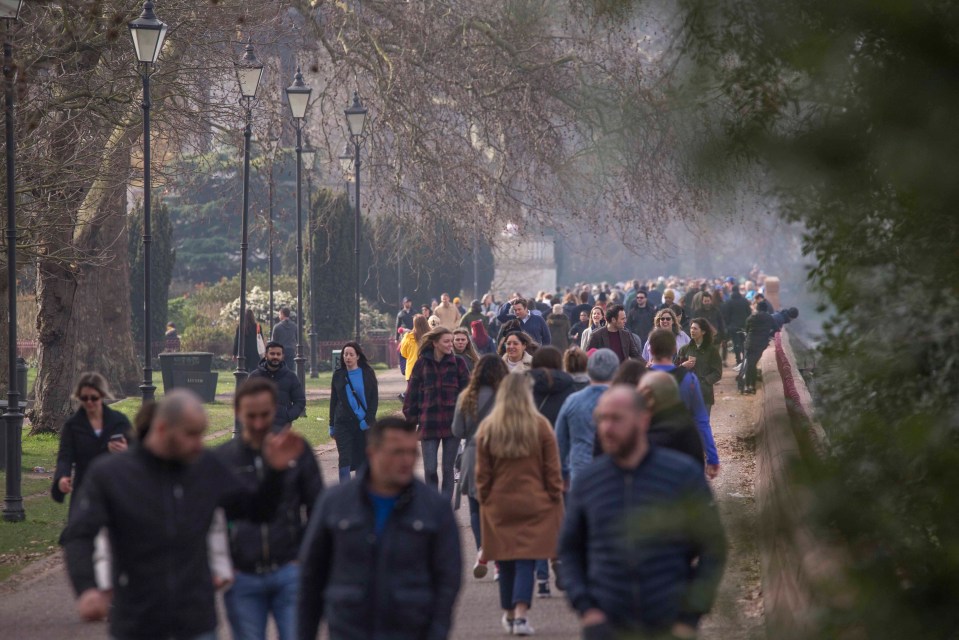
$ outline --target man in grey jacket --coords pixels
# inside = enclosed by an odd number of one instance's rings
[[[279,311],[280,321],[273,327],[271,341],[276,342],[282,345],[284,350],[284,361],[288,367],[293,368],[294,364],[294,358],[296,354],[296,347],[298,343],[298,332],[297,325],[290,318],[291,312],[288,307],[281,307]]]

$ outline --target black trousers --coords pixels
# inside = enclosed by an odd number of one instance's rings
[[[732,337],[733,349],[737,364],[739,364],[743,361],[745,337],[745,332],[741,330],[732,332]]]

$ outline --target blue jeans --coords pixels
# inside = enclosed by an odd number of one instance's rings
[[[459,438],[451,436],[440,439],[425,439],[421,441],[425,479],[427,484],[435,488],[439,487],[438,470],[438,460],[440,444],[442,442],[442,494],[451,500],[453,493],[453,467],[460,442]]]
[[[497,565],[499,569],[499,585],[501,608],[505,610],[512,610],[519,602],[530,606],[532,602],[535,560],[511,560],[509,561],[498,561]]]
[[[549,581],[549,561],[545,559],[539,559],[535,561],[535,569],[536,579],[539,581]]]
[[[234,640],[264,640],[266,636],[267,617],[271,611],[278,630],[280,640],[293,640],[296,636],[296,611],[299,576],[299,566],[291,562],[273,572],[261,574],[237,572],[233,586],[225,593],[224,600]]]
[[[480,510],[480,506],[477,499],[472,497],[468,497],[469,508],[470,512],[470,526],[476,543],[477,549],[481,549],[481,541]]]

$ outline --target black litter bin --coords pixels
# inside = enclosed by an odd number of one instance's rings
[[[206,352],[159,353],[164,390],[168,391],[177,388],[186,388],[198,394],[204,402],[210,403],[215,400],[218,373],[211,370],[212,366],[213,354]]]

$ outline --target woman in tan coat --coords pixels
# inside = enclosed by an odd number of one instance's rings
[[[500,385],[492,412],[480,424],[477,435],[476,491],[479,500],[483,559],[498,561],[501,606],[505,612],[502,619],[504,630],[515,635],[532,635],[533,631],[526,620],[533,593],[535,559],[555,557],[563,514],[562,495],[563,485],[557,443],[549,421],[538,412],[533,401],[531,381],[526,375],[506,376]]]

